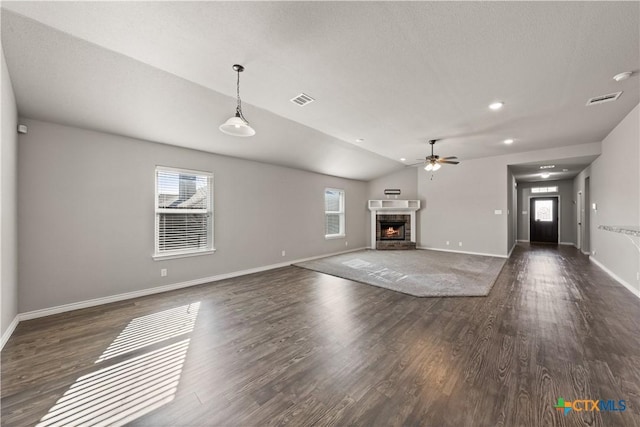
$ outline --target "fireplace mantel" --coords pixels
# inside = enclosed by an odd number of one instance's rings
[[[377,211],[382,210],[386,211],[393,210],[402,211],[403,214],[409,211],[417,211],[420,207],[420,200],[400,200],[392,199],[390,200],[368,200],[368,206],[370,211]]]
[[[387,200],[368,200],[368,207],[371,212],[371,248],[376,250],[376,223],[378,215],[410,215],[411,233],[411,242],[416,243],[416,211],[420,209],[420,200],[405,200],[389,199]]]

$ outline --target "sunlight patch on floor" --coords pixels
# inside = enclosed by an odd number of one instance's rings
[[[133,319],[109,346],[95,363],[105,365],[107,359],[125,355],[139,349],[185,335],[184,339],[134,357],[130,356],[123,361],[106,366],[78,378],[35,427],[70,426],[120,426],[130,422],[160,407],[174,399],[191,339],[185,336],[193,331],[201,302],[196,302]]]
[[[192,332],[193,330],[200,305],[200,301],[133,319],[99,358],[96,363],[166,340],[184,334]]]

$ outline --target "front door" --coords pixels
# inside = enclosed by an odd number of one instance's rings
[[[539,243],[558,243],[558,197],[537,197],[530,199],[530,242]]]

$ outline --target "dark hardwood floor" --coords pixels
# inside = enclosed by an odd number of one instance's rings
[[[640,426],[640,301],[571,247],[559,247],[518,245],[488,297],[418,298],[293,267],[288,267],[172,292],[80,310],[21,323],[2,352],[2,425],[136,425],[153,426],[204,425],[223,426],[306,425],[503,426]],[[572,411],[565,415],[554,408],[558,398],[626,401],[626,411]]]

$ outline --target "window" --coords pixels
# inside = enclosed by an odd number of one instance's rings
[[[334,189],[325,189],[325,238],[330,238],[345,237],[345,195],[344,190]]]
[[[548,222],[552,222],[553,212],[553,202],[550,200],[535,200],[535,215],[534,217],[535,221]]]
[[[556,186],[552,186],[550,187],[535,187],[531,188],[531,192],[534,193],[553,193],[558,192],[558,187]]]
[[[205,253],[213,251],[213,206],[212,187],[213,175],[209,173],[161,167],[157,167],[155,181],[156,185],[155,210],[155,258],[171,257]]]

